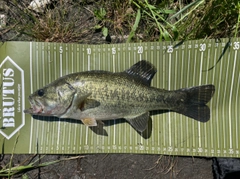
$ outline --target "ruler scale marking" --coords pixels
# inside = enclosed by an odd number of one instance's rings
[[[97,135],[83,125],[75,123],[68,123],[59,119],[59,120],[51,122],[52,118],[46,118],[50,122],[38,120],[31,118],[29,122],[29,131],[30,139],[29,153],[33,152],[70,153],[82,153],[103,152],[158,153],[172,154],[191,155],[226,156],[239,157],[239,125],[239,121],[235,118],[240,115],[238,111],[239,103],[237,99],[239,92],[239,85],[235,85],[240,79],[238,55],[239,57],[239,49],[226,51],[221,60],[217,65],[216,63],[226,43],[226,39],[223,39],[221,43],[216,44],[213,40],[187,41],[169,53],[172,44],[168,42],[158,43],[159,42],[145,43],[104,45],[94,45],[56,44],[33,42],[30,43],[30,78],[31,86],[27,87],[31,93],[59,77],[72,72],[84,71],[97,69],[99,70],[122,71],[128,68],[140,60],[147,60],[152,62],[156,67],[158,71],[152,82],[159,88],[170,89],[176,89],[206,84],[214,84],[216,88],[216,92],[208,105],[211,110],[211,118],[209,122],[203,124],[195,121],[183,115],[171,112],[163,114],[153,115],[152,136],[145,139],[132,128],[127,122],[121,123],[114,121],[104,128],[107,132],[109,136],[103,136]],[[202,71],[216,64],[212,70],[205,72]],[[39,149],[35,146],[39,143]],[[29,106],[27,100],[25,105]],[[227,135],[220,135],[225,132]],[[49,75],[43,71],[48,71]],[[232,42],[238,42],[237,39]]]

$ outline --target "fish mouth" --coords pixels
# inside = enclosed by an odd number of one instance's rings
[[[30,101],[31,108],[27,109],[24,110],[24,113],[35,114],[42,114],[44,109],[44,108],[43,104],[39,101],[35,99],[31,98],[31,95],[29,98],[29,103]]]

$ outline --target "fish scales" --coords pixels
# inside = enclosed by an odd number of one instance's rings
[[[68,76],[67,82],[77,89],[83,94],[91,92],[91,96],[88,98],[93,98],[100,101],[105,105],[112,105],[113,103],[119,105],[117,106],[122,106],[141,107],[146,109],[150,108],[157,109],[161,108],[165,109],[167,104],[170,108],[170,104],[167,103],[171,96],[174,97],[175,94],[177,94],[176,92],[172,91],[163,90],[147,86],[142,84],[136,80],[134,80],[125,75],[121,73],[111,73],[99,72],[99,74],[93,71],[86,72],[75,74],[78,76],[77,80],[73,81],[74,77],[72,76]],[[82,89],[82,84],[78,86],[79,82],[85,83]],[[165,104],[161,106],[161,102]],[[124,101],[118,101],[122,99]],[[108,102],[104,104],[103,102]],[[165,94],[168,93],[168,95]]]
[[[87,126],[96,126],[98,120],[108,120],[112,119],[125,118],[136,130],[140,132],[144,131],[147,127],[149,116],[149,111],[158,110],[170,110],[194,119],[201,122],[207,122],[210,118],[210,110],[206,103],[208,103],[214,94],[215,89],[214,85],[209,84],[200,86],[175,90],[166,90],[153,87],[150,86],[152,78],[153,78],[156,72],[156,68],[150,63],[144,60],[142,60],[123,72],[115,73],[104,71],[89,71],[70,74],[60,78],[54,81],[41,89],[38,90],[29,96],[30,108],[25,110],[24,112],[34,115],[47,116],[55,116],[61,118],[70,118],[80,120]]]

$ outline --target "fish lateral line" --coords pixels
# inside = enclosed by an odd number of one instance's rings
[[[105,71],[88,71],[70,74],[62,77],[43,87],[40,92],[38,90],[29,96],[30,108],[23,111],[32,115],[49,116],[55,116],[61,118],[68,118],[80,120],[86,125],[91,126],[95,126],[99,120],[107,120],[123,118],[127,120],[133,128],[140,132],[146,131],[150,116],[148,111],[159,110],[170,110],[186,116],[201,122],[207,122],[210,118],[210,109],[206,104],[210,101],[215,91],[215,87],[211,84],[180,89],[171,91],[150,87],[151,82],[157,71],[154,65],[145,60],[141,60],[123,72],[114,73]]]

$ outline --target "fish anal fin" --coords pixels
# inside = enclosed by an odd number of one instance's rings
[[[149,117],[149,112],[145,113],[144,113],[136,117],[130,118],[132,117],[128,118],[124,118],[132,125],[132,127],[135,129],[140,132],[146,131],[144,130],[147,128]]]
[[[80,120],[82,121],[84,125],[89,126],[97,126],[97,121],[93,118],[85,118]]]
[[[153,64],[150,63],[150,62],[143,60],[141,60],[135,64],[127,70],[124,72],[126,73],[135,79],[144,84],[150,87],[151,81],[157,71]]]

